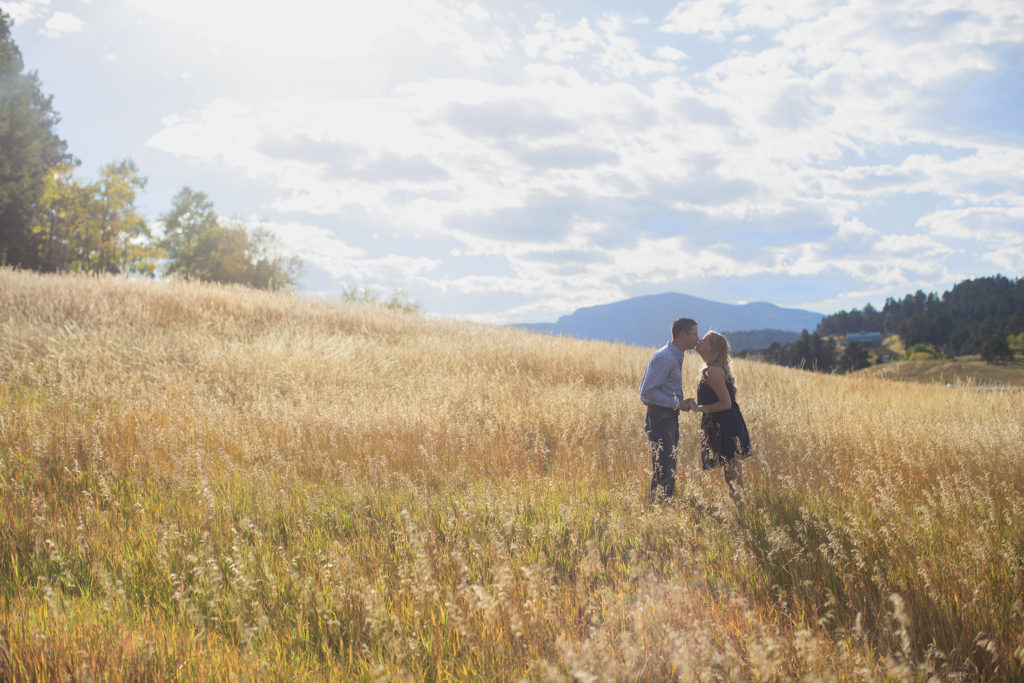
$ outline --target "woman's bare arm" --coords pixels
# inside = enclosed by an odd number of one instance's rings
[[[719,401],[716,402],[697,406],[697,411],[710,413],[724,411],[732,408],[732,402],[726,384],[726,377],[725,372],[722,368],[715,366],[711,366],[707,368],[706,378],[708,383],[715,393]]]

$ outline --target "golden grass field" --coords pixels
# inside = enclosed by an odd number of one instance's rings
[[[207,285],[80,276],[48,276],[0,270],[0,680],[793,680],[1020,680],[1024,671],[1024,398],[1020,392],[984,392],[870,378],[830,376],[735,360],[738,394],[758,455],[748,463],[746,501],[735,505],[719,473],[698,470],[696,417],[683,414],[678,494],[664,506],[648,505],[649,463],[637,387],[651,349],[548,337],[514,329],[442,320],[386,308]],[[695,386],[699,363],[690,353],[683,376]]]
[[[978,356],[969,356],[952,359],[942,359],[918,361],[904,361],[872,366],[857,373],[895,380],[948,384],[959,387],[964,385],[982,389],[993,388],[1012,388],[1024,390],[1024,359],[1020,358],[1019,355],[1011,362],[997,364],[988,364]]]

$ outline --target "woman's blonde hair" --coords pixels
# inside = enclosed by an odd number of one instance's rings
[[[708,357],[701,371],[701,379],[706,378],[707,374],[707,370],[709,366],[717,366],[722,368],[726,375],[727,381],[735,384],[734,376],[731,371],[730,362],[730,347],[727,339],[720,333],[713,331],[709,331],[705,336],[709,350]]]

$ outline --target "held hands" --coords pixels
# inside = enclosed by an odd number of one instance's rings
[[[685,398],[678,402],[678,409],[681,411],[689,411],[697,409],[697,403],[695,399],[691,398]]]

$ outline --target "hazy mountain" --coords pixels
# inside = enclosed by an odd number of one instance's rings
[[[756,339],[766,347],[773,341],[787,343],[793,339],[788,334],[814,330],[824,315],[806,310],[782,308],[770,303],[757,302],[740,305],[722,303],[680,293],[666,293],[655,295],[643,296],[603,305],[581,308],[553,323],[523,323],[515,326],[535,331],[583,339],[601,340],[653,347],[660,347],[669,339],[671,322],[679,317],[691,317],[698,321],[701,334],[710,329],[726,332],[732,330],[743,331],[744,339]],[[751,347],[733,343],[734,350]],[[773,331],[782,335],[772,335]]]

